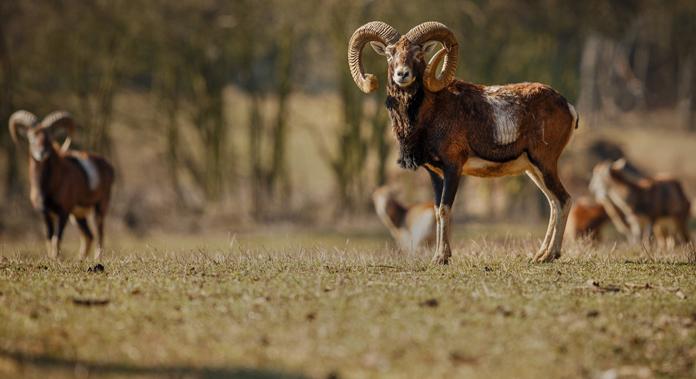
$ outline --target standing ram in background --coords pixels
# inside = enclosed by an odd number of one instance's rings
[[[391,119],[394,132],[400,144],[400,166],[414,170],[423,165],[430,175],[435,194],[435,205],[437,226],[435,262],[447,264],[451,256],[450,237],[450,214],[461,175],[465,174],[482,177],[497,177],[526,173],[547,197],[551,209],[548,228],[540,249],[533,258],[537,262],[551,261],[559,256],[571,200],[558,176],[557,162],[578,123],[578,116],[572,105],[560,94],[548,86],[536,83],[525,83],[497,86],[484,86],[455,79],[458,56],[458,43],[453,33],[443,24],[436,22],[425,22],[415,27],[403,36],[385,22],[375,21],[363,25],[355,31],[349,42],[348,59],[351,74],[358,87],[365,93],[373,92],[379,84],[375,75],[365,73],[362,62],[362,50],[368,42],[377,53],[386,57],[388,78],[386,106]],[[425,54],[431,51],[438,42],[444,46],[426,65]],[[436,70],[444,57],[444,64],[439,76]]]
[[[67,220],[72,215],[81,232],[80,258],[84,258],[88,255],[93,237],[87,220],[90,210],[94,209],[98,237],[95,258],[99,257],[103,249],[104,221],[108,208],[114,175],[113,167],[107,160],[97,155],[81,151],[69,150],[70,136],[77,126],[68,112],[54,112],[45,117],[40,123],[35,115],[27,111],[20,110],[12,114],[9,120],[9,128],[12,139],[16,144],[18,135],[28,138],[29,148],[29,165],[30,197],[33,207],[42,213],[47,231],[47,248],[49,257],[57,258],[60,251],[60,243]],[[68,137],[61,148],[53,139],[53,133],[60,129],[67,131]]]
[[[660,246],[666,246],[669,240],[679,243],[690,243],[690,237],[688,227],[688,221],[690,213],[690,203],[679,181],[671,177],[662,175],[651,178],[638,176],[632,173],[625,159],[620,159],[613,162],[603,162],[595,166],[590,184],[590,189],[598,200],[604,207],[614,224],[631,242],[638,243],[641,239],[648,240],[653,233]]]
[[[377,214],[388,229],[400,248],[406,250],[414,250],[425,244],[430,244],[435,241],[435,226],[434,203],[428,202],[414,204],[410,206],[406,206],[397,201],[395,197],[395,190],[388,186],[382,186],[375,190],[372,197]]]

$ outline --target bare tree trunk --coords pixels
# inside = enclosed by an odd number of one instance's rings
[[[597,74],[601,44],[600,38],[596,35],[590,35],[585,41],[582,54],[580,69],[580,93],[578,99],[578,109],[582,114],[585,121],[589,126],[596,126],[596,119],[600,106],[599,90],[597,86]]]
[[[204,177],[203,187],[207,198],[214,201],[219,199],[222,193],[222,151],[226,141],[226,132],[223,113],[222,85],[213,74],[207,63],[203,63],[198,72],[194,75],[193,84],[195,101],[194,122],[204,147],[203,157]]]
[[[208,115],[205,116],[206,120],[205,124],[206,130],[206,164],[207,190],[209,197],[213,200],[218,200],[222,192],[222,167],[221,163],[222,153],[225,137],[222,113],[221,94],[211,94],[212,97]]]
[[[612,67],[614,63],[617,47],[615,42],[604,37],[601,37],[599,46],[597,67],[595,79],[599,104],[598,112],[608,116],[617,116],[618,110],[614,101],[616,92],[618,91],[616,83],[614,80],[614,75]]]
[[[386,139],[387,129],[390,124],[385,108],[381,102],[386,96],[386,87],[381,85],[376,93],[376,99],[377,105],[371,121],[373,137],[373,147],[377,156],[377,163],[375,175],[376,185],[379,186],[383,185],[387,182],[386,171],[387,159],[390,152],[390,147]]]
[[[169,175],[170,181],[176,197],[176,199],[179,204],[186,205],[179,180],[179,159],[178,155],[179,143],[179,133],[177,119],[177,104],[175,99],[166,112],[167,117],[166,134],[166,157],[167,171]]]
[[[288,104],[289,96],[292,90],[293,58],[295,39],[294,33],[291,27],[284,32],[280,42],[278,60],[276,65],[278,73],[278,82],[276,88],[278,104],[274,127],[272,131],[272,135],[271,164],[268,175],[268,189],[269,193],[275,195],[277,191],[282,198],[287,198],[291,191],[286,156]]]
[[[345,57],[343,53],[345,41],[343,30],[345,29],[343,22],[338,21],[339,17],[334,21],[333,39],[337,48],[336,65],[339,77],[339,95],[341,100],[343,119],[338,132],[336,143],[338,150],[330,165],[333,169],[338,189],[339,201],[337,210],[340,214],[344,212],[353,213],[355,205],[363,195],[361,179],[368,149],[369,141],[363,137],[362,127],[364,104],[362,94],[356,89],[350,76],[345,68]]]
[[[614,40],[597,35],[591,35],[585,42],[582,56],[580,74],[580,83],[581,89],[578,106],[586,121],[591,125],[596,125],[599,114],[611,117],[632,109],[640,109],[645,107],[645,94],[644,83],[635,73],[629,58],[630,45],[635,44],[635,38],[629,38],[621,43]]]
[[[679,80],[678,91],[678,98],[677,109],[683,129],[691,131],[696,131],[696,59],[692,53],[681,62],[678,75]]]
[[[250,192],[252,208],[250,213],[254,219],[259,219],[264,214],[264,204],[265,190],[263,187],[263,182],[264,172],[261,160],[261,151],[263,131],[263,121],[260,108],[260,95],[255,91],[250,92],[251,102],[249,109],[248,141],[250,172],[251,176],[250,181]]]
[[[336,158],[337,175],[341,176],[338,182],[345,187],[340,189],[339,194],[344,197],[341,202],[342,210],[352,212],[354,206],[359,200],[362,183],[361,177],[367,154],[368,143],[363,136],[361,125],[363,117],[363,102],[353,84],[352,79],[342,68],[341,72],[340,93],[343,110],[343,126],[339,133],[337,142],[339,146],[339,154]]]
[[[7,44],[7,36],[4,23],[0,22],[0,71],[2,74],[2,83],[0,89],[0,120],[8,120],[13,110],[13,67]],[[8,128],[2,128],[3,132],[0,133],[0,142],[6,154],[6,165],[4,183],[6,200],[11,201],[24,191],[23,183],[19,180],[19,173],[17,151],[16,147],[9,137]],[[5,6],[0,6],[1,15],[3,20],[9,19]]]
[[[179,168],[180,158],[179,156],[180,142],[178,120],[180,97],[176,80],[176,74],[165,73],[161,79],[160,92],[161,105],[162,110],[166,116],[164,128],[166,141],[166,147],[165,158],[169,179],[175,195],[177,203],[187,208],[187,199],[184,195],[181,186],[179,178]]]

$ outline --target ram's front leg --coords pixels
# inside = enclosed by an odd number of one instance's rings
[[[49,256],[54,259],[59,257],[60,252],[60,245],[65,227],[68,220],[69,215],[66,213],[59,213],[58,218],[57,227],[51,239],[51,251]]]
[[[461,167],[451,166],[444,169],[443,189],[440,203],[436,210],[437,226],[437,234],[440,241],[437,246],[436,254],[433,258],[433,262],[440,264],[448,264],[451,256],[451,245],[450,241],[451,229],[451,211],[456,195],[460,178]]]
[[[641,233],[642,233],[641,237],[642,243],[649,246],[651,242],[651,239],[653,235],[653,227],[654,227],[653,223],[650,219],[646,218],[642,218],[640,219],[641,229]]]
[[[439,176],[436,172],[428,168],[427,170],[430,176],[434,194],[434,212],[436,223],[436,237],[435,252],[439,251],[442,241],[442,237],[440,233],[440,224],[439,209],[441,202],[443,187],[443,178]]]

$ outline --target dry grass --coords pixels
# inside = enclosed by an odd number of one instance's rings
[[[284,377],[401,377],[424,378],[453,377],[687,377],[696,375],[696,269],[685,250],[658,253],[643,248],[608,244],[596,247],[581,244],[569,246],[562,260],[551,264],[529,264],[528,259],[536,247],[537,228],[472,226],[454,235],[459,238],[453,264],[447,267],[430,266],[428,253],[400,254],[387,247],[383,234],[346,235],[290,231],[239,236],[160,237],[148,244],[122,239],[103,261],[104,273],[87,272],[92,262],[65,261],[55,263],[42,257],[41,245],[27,244],[1,245],[0,256],[0,377],[174,377],[212,378],[217,377],[267,378]]]

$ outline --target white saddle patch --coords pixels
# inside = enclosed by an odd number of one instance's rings
[[[496,144],[501,145],[506,145],[515,142],[519,136],[519,128],[518,121],[516,117],[516,111],[517,105],[501,96],[495,94],[495,91],[499,89],[497,86],[487,87],[484,93],[484,98],[491,106],[493,110],[494,127],[494,139]]]
[[[79,163],[83,169],[86,174],[88,179],[88,183],[90,190],[95,190],[98,188],[100,181],[99,174],[96,166],[92,160],[88,158],[85,158],[75,155],[75,158]]]

